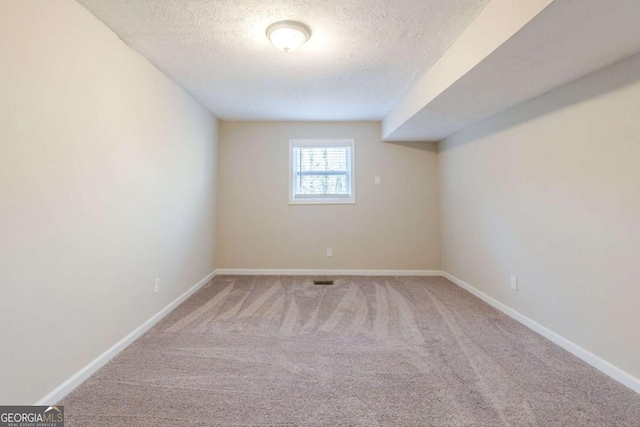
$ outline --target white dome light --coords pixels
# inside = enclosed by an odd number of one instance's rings
[[[266,30],[266,34],[276,48],[288,53],[297,49],[309,39],[311,35],[311,30],[305,25],[299,22],[291,21],[281,21],[270,25]]]

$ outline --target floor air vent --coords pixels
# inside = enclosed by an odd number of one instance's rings
[[[333,285],[334,283],[334,281],[330,279],[326,278],[318,278],[313,280],[313,284],[316,285]]]

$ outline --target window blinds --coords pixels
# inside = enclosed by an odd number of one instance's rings
[[[325,198],[350,197],[351,193],[351,146],[293,146],[293,158],[294,198]]]

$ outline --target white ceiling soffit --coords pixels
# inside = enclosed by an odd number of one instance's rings
[[[115,32],[125,43],[145,57],[197,99],[214,114],[223,120],[381,120],[455,41],[489,0],[406,0],[395,2],[383,0],[77,0]],[[312,29],[311,39],[294,53],[286,54],[273,47],[264,33],[268,25],[281,20],[299,20]]]
[[[462,129],[518,104],[543,94],[561,85],[577,79],[640,51],[640,0],[556,0],[544,8],[510,38],[461,76],[434,90],[427,91],[425,82],[438,81],[429,75],[447,55],[455,50],[457,42],[452,48],[418,83],[383,121],[383,139],[389,141],[409,141],[440,140]],[[467,32],[489,12],[494,3],[508,4],[511,0],[493,0],[461,37],[460,42]],[[461,49],[454,64],[465,63],[465,52]],[[445,75],[449,68],[454,74],[460,71],[451,65],[439,71]]]

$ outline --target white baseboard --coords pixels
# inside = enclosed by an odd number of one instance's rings
[[[639,394],[640,394],[640,380],[629,373],[619,368],[560,335],[491,297],[467,283],[456,277],[446,272],[442,272],[442,276],[514,319],[558,345],[595,368]]]
[[[78,386],[119,353],[161,320],[164,317],[218,274],[214,270],[168,305],[99,356],[41,399],[34,404],[37,405],[52,405],[56,403]]]
[[[328,275],[339,276],[349,275],[368,276],[442,276],[443,272],[436,270],[350,270],[328,269],[216,269],[217,275],[282,275],[311,276],[324,276]]]
[[[218,269],[209,274],[172,302],[106,351],[38,401],[34,405],[46,405],[55,404],[93,374],[121,351],[133,342],[214,277],[218,275],[335,275],[388,276],[442,276],[481,299],[490,305],[538,333],[640,395],[640,380],[632,375],[608,362],[576,344],[480,291],[471,285],[444,271],[432,270],[323,270],[301,269]]]

